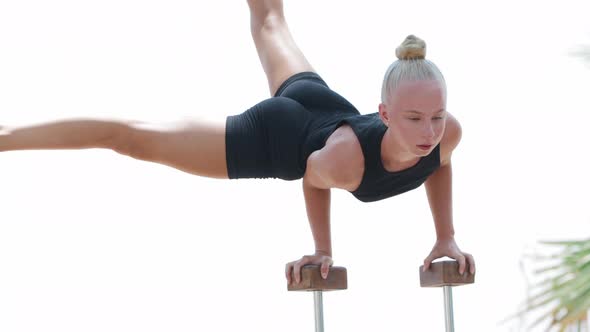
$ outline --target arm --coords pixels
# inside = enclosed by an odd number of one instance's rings
[[[300,271],[303,266],[310,264],[321,265],[320,271],[324,279],[328,277],[329,268],[333,263],[332,258],[332,254],[330,224],[330,212],[331,186],[327,176],[329,175],[328,168],[329,162],[320,160],[325,157],[330,153],[325,153],[321,154],[319,150],[309,156],[307,163],[306,172],[303,178],[302,184],[307,214],[315,245],[315,253],[312,255],[305,255],[300,259],[287,264],[285,272],[288,283],[291,283],[292,272],[298,284],[301,278]]]
[[[310,183],[311,182],[305,177],[302,182],[307,214],[315,244],[315,253],[321,255],[332,256],[330,225],[330,205],[331,193],[330,189],[325,189],[319,188]]]
[[[437,240],[454,239],[454,232],[452,216],[452,179],[451,156],[452,152],[460,142],[462,134],[461,127],[459,123],[451,114],[447,114],[447,120],[445,128],[445,132],[441,141],[440,157],[441,161],[441,166],[426,180],[425,185],[428,200],[435,225]]]
[[[426,192],[429,204],[434,221],[437,240],[448,239],[454,237],[454,232],[452,216],[452,170],[450,160],[447,164],[443,165],[430,176],[425,183]]]
[[[469,263],[469,270],[472,274],[475,273],[475,264],[472,255],[461,251],[457,245],[454,238],[455,233],[453,225],[452,208],[452,170],[450,157],[452,152],[459,142],[462,134],[461,128],[457,120],[449,115],[446,129],[441,144],[441,166],[425,181],[425,186],[429,204],[434,221],[437,240],[430,254],[424,261],[424,270],[427,270],[434,259],[445,256],[456,259],[459,263],[459,273],[463,274],[466,268],[466,263]]]

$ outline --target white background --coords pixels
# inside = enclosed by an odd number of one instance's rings
[[[227,181],[201,178],[158,164],[142,162],[104,149],[71,151],[22,151],[0,153],[0,331],[311,331],[313,327],[312,294],[286,292],[284,264],[314,250],[299,181],[259,180]],[[439,65],[448,82],[448,110],[462,122],[463,139],[453,156],[454,184],[454,221],[459,247],[475,256],[478,268],[475,284],[454,289],[456,331],[522,331],[518,320],[498,324],[515,311],[526,296],[525,278],[520,269],[520,257],[539,240],[587,238],[590,222],[588,199],[589,171],[588,146],[590,66],[569,54],[590,41],[587,10],[584,1],[362,1],[286,1],[286,17],[298,45],[328,84],[366,114],[377,111],[383,74],[395,57],[394,50],[409,33],[427,41],[427,57]],[[231,114],[237,114],[268,97],[267,83],[250,36],[248,7],[245,1],[108,1],[0,1],[0,125],[19,125],[71,117],[114,117],[152,121],[168,121],[187,116],[222,119]],[[326,331],[444,331],[442,290],[419,288],[418,269],[434,243],[434,228],[423,187],[403,195],[375,203],[363,204],[344,191],[333,191],[332,224],[335,265],[348,267],[349,290],[324,295]]]

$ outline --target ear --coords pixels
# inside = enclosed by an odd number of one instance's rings
[[[388,110],[386,105],[382,103],[380,103],[379,106],[379,116],[380,118],[387,127],[388,125],[390,120],[389,117]]]

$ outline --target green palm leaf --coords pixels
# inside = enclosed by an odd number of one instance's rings
[[[558,253],[528,257],[533,265],[543,265],[533,270],[532,274],[543,279],[530,286],[530,291],[534,294],[528,298],[519,311],[508,319],[541,311],[540,316],[530,324],[530,328],[537,326],[544,321],[549,320],[548,330],[556,328],[560,331],[564,331],[569,327],[579,326],[579,324],[587,322],[587,316],[590,309],[590,239],[585,240],[565,241],[541,241],[541,245],[560,249]]]

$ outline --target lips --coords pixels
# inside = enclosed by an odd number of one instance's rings
[[[431,145],[418,145],[419,148],[423,150],[427,150],[431,148],[433,146]]]

